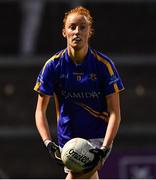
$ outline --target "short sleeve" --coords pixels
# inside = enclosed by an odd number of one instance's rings
[[[37,78],[36,85],[35,83],[34,90],[37,91],[39,93],[45,94],[51,96],[53,95],[54,91],[54,69],[52,65],[53,64],[49,62],[48,64],[47,62],[41,70]]]
[[[105,96],[115,93],[117,93],[125,89],[124,88],[124,87],[118,72],[114,64],[110,59],[105,65],[104,74],[105,76],[104,80],[105,78],[104,88],[104,92]]]

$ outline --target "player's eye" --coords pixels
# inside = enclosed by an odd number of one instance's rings
[[[85,25],[81,25],[80,28],[82,30],[83,30],[87,27]]]
[[[68,27],[72,30],[75,30],[76,28],[76,26],[72,25]]]

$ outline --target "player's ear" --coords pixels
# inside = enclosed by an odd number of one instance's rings
[[[89,32],[89,38],[91,38],[94,32],[94,29],[92,27]]]
[[[89,32],[89,38],[91,38],[92,34],[93,33]]]
[[[67,38],[66,37],[66,33],[64,28],[63,27],[62,32],[63,37]]]

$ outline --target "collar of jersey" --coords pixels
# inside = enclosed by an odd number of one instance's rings
[[[79,64],[74,63],[71,59],[68,54],[67,48],[66,47],[65,55],[65,59],[67,62],[72,64],[77,67],[81,67],[86,65],[89,60],[90,60],[91,50],[92,49],[88,48],[88,51],[86,56],[83,62]]]

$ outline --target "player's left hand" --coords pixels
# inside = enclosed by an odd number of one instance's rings
[[[110,148],[109,148],[105,146],[104,146],[100,148],[91,149],[90,152],[94,154],[95,163],[96,161],[98,165],[99,161],[101,165],[101,167],[104,163],[104,162],[108,156],[110,151]]]
[[[104,163],[104,162],[108,156],[110,151],[110,148],[106,147],[100,147],[102,148],[98,148],[90,149],[89,151],[94,154],[94,158],[90,163],[86,164],[86,169],[85,171],[86,173],[93,170],[96,166],[98,170],[99,169],[100,169]]]

